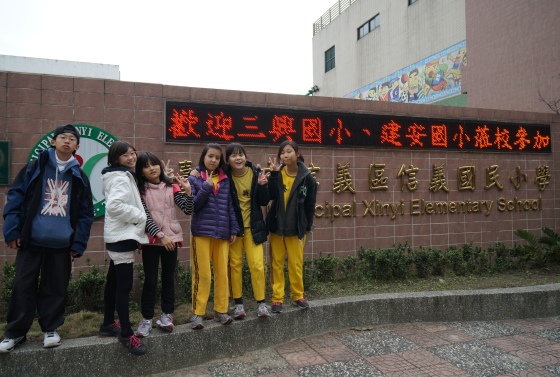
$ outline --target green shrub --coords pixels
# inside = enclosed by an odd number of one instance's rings
[[[246,258],[243,258],[242,269],[242,295],[245,296],[253,297],[252,282],[250,269],[247,262]]]
[[[478,252],[477,247],[476,247],[471,243],[467,244],[462,245],[463,258],[466,263],[467,272],[472,273],[474,273],[477,269],[476,261]]]
[[[513,268],[513,254],[511,249],[507,247],[502,243],[499,242],[494,245],[489,246],[487,249],[490,258],[493,259],[492,271],[497,272],[503,272],[509,270]]]
[[[433,259],[431,249],[428,249],[421,247],[414,254],[414,258],[413,258],[416,269],[417,276],[423,278],[430,276],[432,268],[431,264]]]
[[[304,289],[311,286],[316,283],[316,271],[313,266],[313,259],[304,259],[303,264],[303,275]],[[285,287],[285,293],[290,293],[290,281],[289,277],[288,266],[286,262],[284,265]]]
[[[432,274],[436,276],[442,276],[445,274],[446,268],[446,258],[444,254],[441,250],[437,249],[430,249],[431,251],[431,262]]]
[[[501,243],[494,244],[485,249],[469,244],[450,247],[444,251],[427,247],[412,249],[405,244],[386,249],[370,249],[360,248],[357,252],[357,257],[351,256],[341,259],[329,254],[321,255],[314,259],[303,259],[303,277],[305,289],[328,290],[330,285],[342,282],[350,284],[374,280],[406,279],[413,275],[424,278],[449,274],[460,276],[471,274],[485,274],[523,268],[530,266],[542,266],[544,262],[560,262],[559,240],[560,236],[545,227],[542,232],[547,236],[539,238],[522,233],[526,237],[530,239],[529,245],[507,247]],[[103,308],[103,293],[105,278],[98,267],[94,266],[70,282],[68,292],[68,310],[72,312],[87,311],[100,312]],[[176,299],[178,303],[186,303],[192,301],[192,274],[191,267],[177,264],[175,276],[176,282]],[[5,313],[12,291],[15,274],[15,264],[5,263],[3,271],[1,313]],[[243,297],[253,297],[251,274],[245,259],[242,271]],[[290,282],[287,263],[283,266],[286,294],[290,293]],[[136,275],[141,287],[144,280],[143,265],[136,265]],[[132,296],[130,304],[131,311],[138,310],[140,298]],[[270,274],[266,273],[266,298],[271,296]],[[213,300],[213,285],[214,277],[212,273],[209,301]],[[157,298],[161,289],[161,272],[159,276]],[[266,271],[270,271],[270,265],[266,264]]]
[[[10,263],[6,262],[3,268],[3,277],[2,298],[0,316],[2,319],[6,318],[7,310],[12,293],[15,276],[15,263]]]
[[[191,268],[190,266],[186,267],[177,262],[175,274],[176,285],[177,287],[175,296],[178,303],[186,303],[192,301],[192,279]]]
[[[410,260],[410,248],[406,245],[397,245],[392,254],[393,263],[392,264],[392,278],[399,279],[403,279],[407,278],[410,274],[411,263]]]
[[[366,279],[371,280],[375,279],[375,264],[376,256],[374,250],[370,249],[364,249],[362,246],[358,251],[358,266],[360,271],[360,275],[361,275]]]
[[[67,296],[67,309],[72,312],[87,311],[99,312],[103,310],[104,304],[103,296],[106,277],[97,266],[92,266],[89,271],[81,273],[77,279],[71,279],[68,287]],[[89,265],[89,258],[86,263]]]
[[[321,255],[313,261],[313,267],[315,271],[317,281],[322,282],[331,282],[336,280],[337,276],[337,271],[341,261],[339,258],[336,258],[329,254],[323,256]]]
[[[525,259],[530,262],[539,267],[544,266],[547,262],[552,262],[556,263],[560,262],[560,235],[549,228],[542,228],[542,232],[546,235],[544,236],[538,237],[523,229],[517,230],[513,233],[529,243],[523,246],[523,250],[525,253]]]
[[[486,274],[491,272],[491,266],[490,257],[488,251],[481,248],[478,248],[477,253],[477,270],[476,268],[477,273],[482,274]]]
[[[355,280],[360,278],[359,269],[359,261],[357,257],[349,256],[342,259],[340,265],[340,274],[337,279],[341,281]]]
[[[464,258],[463,254],[462,249],[458,249],[457,247],[449,247],[446,253],[446,257],[449,268],[454,274],[458,276],[462,276],[466,275],[468,271],[467,264]]]

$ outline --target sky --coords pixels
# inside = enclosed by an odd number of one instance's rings
[[[101,0],[92,2],[61,0],[0,0],[0,55],[8,55],[118,65],[121,80],[183,86],[295,94],[304,94],[313,86],[312,61],[313,23],[338,1],[334,0],[284,0],[280,1],[262,0],[258,1],[248,0],[233,1],[223,0],[161,0],[157,1]]]

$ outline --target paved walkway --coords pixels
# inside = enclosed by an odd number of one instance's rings
[[[228,376],[259,376],[263,377],[322,376],[449,376],[457,377],[468,376],[487,376],[560,376],[560,317],[537,319],[476,322],[419,323],[382,325],[369,327],[347,329],[316,336],[298,339],[273,347],[247,353],[241,356],[217,360],[195,367],[153,375],[153,377]]]

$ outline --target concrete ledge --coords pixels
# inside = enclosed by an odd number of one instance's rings
[[[251,312],[244,321],[235,321],[232,325],[224,326],[212,321],[205,321],[205,329],[192,331],[189,324],[178,326],[172,334],[165,334],[155,329],[144,342],[150,350],[144,357],[131,356],[114,338],[104,338],[93,337],[64,340],[60,347],[44,350],[41,342],[30,342],[5,355],[0,355],[0,376],[49,376],[53,375],[74,376],[105,376],[144,375],[189,367],[217,359],[272,346],[294,339],[347,328],[392,323],[465,321],[483,321],[548,317],[560,315],[560,284],[527,287],[468,291],[448,291],[370,295],[313,301],[310,310],[286,309],[284,313],[260,320]]]

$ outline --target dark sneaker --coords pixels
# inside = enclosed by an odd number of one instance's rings
[[[13,351],[15,347],[22,344],[26,342],[26,337],[24,334],[24,336],[13,338],[7,338],[3,339],[0,343],[0,353],[7,353]]]
[[[283,308],[282,303],[278,302],[273,302],[272,309],[271,308],[272,313],[281,313],[283,312]]]
[[[293,305],[299,308],[300,309],[307,309],[309,308],[309,304],[307,302],[304,298],[300,298],[302,299],[293,302]]]
[[[233,322],[233,318],[226,313],[221,313],[215,312],[214,316],[214,320],[217,322],[219,322],[223,325],[227,325]]]
[[[107,325],[101,325],[99,331],[99,336],[102,337],[116,337],[120,334],[121,330],[121,327],[119,322],[116,321],[111,324]]]
[[[127,348],[130,353],[136,356],[140,356],[145,354],[147,351],[147,347],[141,343],[141,341],[134,335],[131,336],[127,338],[123,338],[120,334],[117,337],[120,343],[126,348]]]

